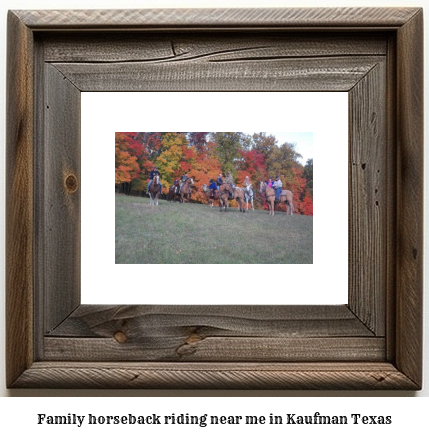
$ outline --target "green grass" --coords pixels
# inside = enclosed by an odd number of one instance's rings
[[[150,206],[148,198],[126,196],[116,194],[115,236],[116,250],[116,264],[261,264],[265,263],[282,264],[307,264],[313,262],[313,217],[299,215],[287,216],[282,212],[278,212],[272,218],[267,211],[249,211],[241,214],[236,208],[229,208],[227,212],[220,212],[218,207],[209,208],[208,205],[171,203],[161,199],[158,206]]]

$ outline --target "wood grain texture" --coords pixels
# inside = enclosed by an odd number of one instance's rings
[[[385,230],[387,235],[386,254],[386,303],[385,307],[386,311],[386,359],[389,361],[395,361],[396,325],[396,248],[397,238],[396,234],[397,228],[397,139],[396,131],[397,127],[397,102],[396,98],[397,92],[397,76],[396,72],[397,64],[397,53],[396,34],[391,34],[388,38],[387,71],[386,82],[387,98],[386,103],[388,110],[386,116],[387,127],[386,132],[387,141],[386,160],[387,169],[386,190],[386,197],[390,200],[387,204]]]
[[[263,389],[417,389],[421,387],[422,306],[422,160],[422,10],[414,8],[299,8],[293,9],[102,11],[18,11],[9,15],[7,201],[7,317],[8,387]],[[205,90],[281,90],[350,91],[351,255],[349,305],[322,307],[218,307],[114,306],[79,306],[79,137],[80,93],[84,90],[108,91]],[[34,139],[43,150],[32,151]]]
[[[303,362],[296,364],[231,363],[219,364],[212,363],[202,364],[182,363],[173,366],[169,363],[87,363],[67,363],[44,362],[36,364],[18,379],[13,387],[50,388],[67,388],[130,389],[241,389],[249,390],[264,389],[307,389],[318,390],[327,389],[350,390],[368,389],[373,390],[408,389],[416,389],[416,385],[389,363],[322,363],[316,364]]]
[[[271,59],[251,60],[239,62],[223,62],[217,61],[196,63],[161,63],[151,64],[135,62],[131,63],[100,64],[94,63],[54,63],[55,67],[60,71],[77,87],[83,91],[91,92],[104,91],[229,91],[247,91],[254,88],[260,91],[348,91],[372,69],[375,63],[382,61],[377,57],[344,57],[332,58],[323,59],[302,58],[283,60]]]
[[[72,361],[91,362],[110,361],[114,362],[121,361],[125,354],[129,362],[197,362],[322,362],[326,361],[333,362],[355,361],[368,362],[383,362],[385,358],[385,338],[353,338],[341,337],[337,338],[307,337],[286,338],[260,337],[248,337],[244,336],[228,337],[217,335],[201,337],[196,333],[191,333],[187,336],[181,334],[180,329],[171,329],[170,335],[164,337],[158,332],[154,333],[150,331],[144,336],[128,338],[122,331],[117,331],[111,339],[61,338],[45,338],[45,349],[44,360],[51,361]]]
[[[8,109],[6,113],[7,132],[6,137],[6,274],[6,357],[7,363],[6,380],[9,385],[32,364],[33,358],[33,277],[35,273],[33,263],[33,128],[33,54],[31,33],[13,14],[8,13],[7,77],[7,93]]]
[[[88,63],[114,63],[139,61],[149,63],[193,61],[199,62],[253,60],[262,59],[266,60],[303,57],[323,58],[323,57],[387,55],[386,37],[375,34],[363,35],[357,40],[351,33],[339,33],[335,36],[328,34],[318,34],[316,38],[314,34],[290,34],[270,32],[243,32],[237,33],[208,34],[203,32],[189,34],[164,32],[160,34],[109,34],[102,32],[94,34],[90,37],[78,33],[73,35],[52,38],[49,33],[43,36],[46,62]],[[108,39],[109,49],[106,54],[106,43]]]
[[[45,129],[44,179],[43,183],[44,197],[44,227],[43,232],[44,244],[39,255],[45,259],[46,265],[44,285],[45,304],[46,306],[44,320],[45,331],[49,331],[65,319],[80,303],[80,160],[80,91],[72,84],[56,69],[51,65],[45,64],[45,86],[44,109]]]
[[[397,334],[396,339],[398,367],[418,384],[422,383],[422,354],[423,264],[423,127],[423,13],[421,10],[414,18],[400,29],[398,33],[398,66],[397,73],[398,81],[402,84],[397,95],[398,198],[397,259],[397,300]]]
[[[45,360],[84,361],[106,359],[113,361],[121,359],[125,350],[130,361],[324,361],[342,361],[347,360],[382,361],[385,356],[385,338],[376,338],[346,306],[134,306],[101,306],[81,306],[75,311],[45,339]]]
[[[283,29],[298,28],[312,28],[337,27],[354,28],[381,27],[385,28],[401,26],[411,18],[417,12],[417,8],[350,8],[340,7],[338,8],[289,8],[285,9],[253,8],[239,9],[235,8],[223,9],[150,9],[128,10],[48,10],[14,11],[27,26],[33,29],[107,29],[131,29],[176,28],[185,29],[201,27],[205,28],[216,27],[238,28],[253,27],[279,27]]]
[[[387,212],[389,201],[386,195],[387,167],[386,118],[385,103],[387,98],[385,81],[386,71],[386,62],[380,62],[360,81],[352,89],[349,94],[349,291],[349,307],[367,327],[377,335],[385,336],[386,279],[387,275],[386,252],[387,239],[386,228]]]
[[[330,306],[222,306],[194,306],[186,305],[180,306],[156,305],[146,306],[142,305],[122,306],[82,305],[57,327],[49,332],[49,336],[63,337],[112,338],[116,332],[122,331],[128,339],[137,340],[141,337],[156,335],[160,338],[169,336],[175,331],[186,338],[192,334],[197,335],[201,338],[214,335],[222,337],[295,337],[301,336],[310,337],[366,337],[375,335],[344,305]]]

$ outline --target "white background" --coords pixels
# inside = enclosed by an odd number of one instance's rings
[[[318,93],[194,93],[97,93],[81,93],[82,102],[82,303],[87,304],[339,304],[347,304],[348,280],[348,92]],[[301,265],[222,265],[223,285],[217,280],[204,280],[212,275],[213,265],[172,265],[168,267],[169,274],[164,274],[165,265],[115,265],[115,193],[108,189],[95,191],[84,188],[93,186],[94,162],[97,162],[97,184],[110,186],[113,179],[114,157],[114,131],[144,131],[308,131],[313,132],[314,184],[314,203],[313,264]],[[186,100],[193,102],[193,106],[205,110],[189,111],[177,111],[177,107]],[[335,202],[328,201],[328,193],[334,190]],[[267,226],[272,224],[267,213]],[[287,239],[287,233],[278,236]],[[328,280],[329,288],[323,286]]]
[[[113,413],[151,410],[153,406],[160,413],[200,410],[204,406],[210,407],[210,413],[233,413],[244,409],[254,413],[289,411],[296,408],[297,412],[312,413],[316,408],[320,411],[357,413],[361,410],[373,414],[390,413],[397,417],[397,424],[388,427],[368,426],[347,427],[347,431],[392,435],[396,431],[420,431],[427,426],[426,420],[429,389],[426,380],[422,392],[342,392],[251,391],[114,391],[32,390],[6,391],[4,380],[4,321],[0,325],[0,395],[23,397],[66,397],[62,398],[0,398],[0,426],[2,433],[9,434],[23,430],[39,435],[75,434],[72,428],[36,428],[35,413],[42,413],[48,409],[56,413]],[[317,1],[267,0],[221,0],[217,1],[179,0],[146,0],[97,1],[87,0],[65,1],[51,0],[5,0],[0,5],[1,32],[0,55],[2,67],[0,71],[0,97],[5,110],[5,79],[6,9],[63,8],[130,8],[153,7],[234,7],[359,6],[425,6],[428,1],[366,0],[348,0],[323,2]],[[344,427],[335,428],[329,427],[304,428],[299,429],[281,428],[278,433],[284,435],[286,430],[291,434],[310,434],[310,430],[321,435],[336,432],[344,433]],[[428,328],[427,289],[425,289],[425,378],[428,374],[429,332]],[[1,246],[4,247],[4,202],[0,207]],[[0,254],[1,259],[0,280],[4,284],[4,249]],[[4,320],[4,286],[1,291],[0,319]],[[0,135],[4,139],[4,117],[0,117]],[[429,43],[425,35],[425,59],[429,58]],[[130,397],[118,399],[104,398],[90,399],[91,396]],[[4,173],[4,156],[0,155],[0,173]],[[233,434],[233,429],[223,428],[222,433]],[[148,398],[144,397],[166,397],[185,396],[189,398]],[[139,428],[134,432],[140,435],[146,430]],[[1,180],[1,192],[4,193],[4,180]],[[413,399],[402,398],[413,396],[427,398]],[[426,110],[425,127],[429,127]],[[426,157],[424,166],[428,169],[428,162]],[[174,432],[188,431],[175,428]],[[71,400],[67,397],[84,397]],[[379,396],[391,398],[379,400]],[[289,397],[315,397],[311,398],[293,398]],[[250,398],[233,398],[237,396]],[[258,427],[254,432],[261,431]],[[349,398],[335,398],[343,396]],[[109,432],[119,430],[115,428]]]

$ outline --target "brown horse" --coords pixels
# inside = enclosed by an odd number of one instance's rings
[[[284,203],[286,206],[286,215],[293,215],[294,211],[295,211],[293,201],[293,194],[291,191],[287,190],[282,190],[280,196],[280,203]]]
[[[268,203],[269,211],[269,215],[274,215],[275,190],[272,188],[268,187],[268,186],[265,182],[261,181],[260,184],[260,192],[261,194],[265,194],[267,205]]]
[[[191,186],[195,185],[194,184],[194,182],[192,178],[188,178],[184,183],[181,189],[180,194],[180,202],[183,203],[185,195],[187,196],[188,203],[189,201],[190,203],[191,195]]]
[[[243,213],[246,211],[245,206],[245,192],[244,188],[240,188],[236,187],[233,192],[232,197],[234,199],[237,201],[240,212],[244,212]]]
[[[267,203],[269,207],[269,214],[274,216],[275,197],[276,199],[275,189],[267,186],[265,182],[261,181],[260,184],[260,193],[265,195]],[[286,214],[292,215],[294,211],[293,199],[293,195],[291,191],[286,190],[282,190],[280,197],[280,203],[284,203],[284,204],[288,203],[286,207]]]
[[[202,187],[203,193],[205,194],[207,201],[207,203],[209,207],[213,207],[214,206],[214,202],[217,198],[218,200],[218,190],[215,190],[214,196],[212,190],[208,188],[209,187],[205,184],[203,184]]]
[[[232,194],[232,188],[231,184],[222,184],[219,188],[219,202],[220,212],[222,212],[222,207],[226,213],[228,206],[228,199],[231,192]]]
[[[174,185],[170,187],[168,195],[168,200],[169,202],[174,201],[176,201],[176,198],[179,194],[179,187]]]
[[[161,192],[161,186],[159,180],[159,175],[155,175],[149,190],[150,201],[150,205],[158,205],[158,198]]]

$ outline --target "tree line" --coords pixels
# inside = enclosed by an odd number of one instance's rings
[[[115,191],[131,195],[145,195],[150,171],[156,166],[160,173],[163,186],[163,194],[167,194],[169,187],[186,172],[193,178],[196,188],[192,192],[192,201],[206,203],[206,198],[202,191],[203,184],[208,185],[211,179],[215,180],[220,173],[224,175],[230,171],[237,185],[241,187],[246,175],[252,181],[255,194],[255,208],[264,208],[264,202],[259,193],[259,181],[273,179],[278,173],[283,183],[283,188],[293,192],[296,212],[306,215],[313,215],[313,159],[308,159],[304,166],[298,160],[302,157],[295,149],[295,144],[287,142],[279,145],[275,136],[260,132],[252,135],[241,132],[115,132]]]

